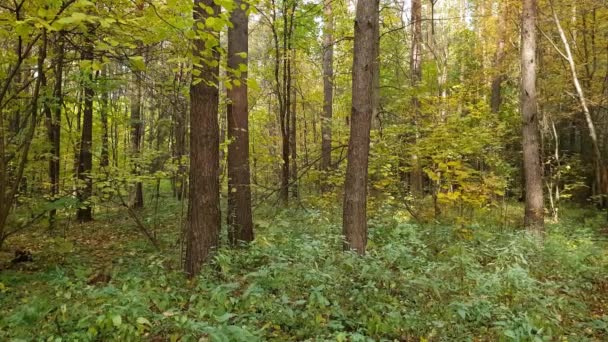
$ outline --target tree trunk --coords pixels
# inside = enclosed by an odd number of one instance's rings
[[[290,158],[291,154],[290,150],[291,144],[290,145],[291,126],[292,126],[290,113],[291,109],[291,85],[292,81],[291,58],[290,52],[291,50],[293,28],[295,12],[297,1],[294,0],[290,8],[288,2],[284,0],[282,9],[283,21],[283,37],[282,54],[283,60],[282,91],[280,95],[282,96],[281,130],[282,138],[282,156],[283,162],[281,176],[281,188],[280,197],[283,205],[288,206],[290,178]]]
[[[353,250],[360,254],[365,254],[367,239],[367,221],[366,210],[368,163],[370,142],[370,133],[373,108],[373,93],[374,33],[375,27],[378,23],[378,0],[358,1],[356,9],[353,66],[352,75],[352,106],[348,158],[344,191],[343,226],[343,233],[345,237],[344,250]]]
[[[372,129],[377,130],[381,130],[380,105],[380,24],[374,26],[374,30],[373,61],[373,75],[372,98]],[[379,12],[377,15],[379,19]]]
[[[247,79],[248,73],[244,71],[234,79],[241,83],[233,82],[232,88],[227,90],[228,102],[227,108],[228,134],[229,141],[227,162],[228,176],[228,209],[227,217],[229,241],[234,246],[240,241],[253,241],[254,237],[252,217],[251,200],[249,153],[248,93]],[[241,65],[248,66],[248,23],[247,8],[241,8],[247,4],[241,0],[236,0],[234,9],[231,15],[233,27],[228,30],[228,69],[239,70]]]
[[[182,99],[180,93],[180,89],[182,84],[183,70],[183,66],[181,63],[179,74],[175,75],[174,82],[174,96],[176,103],[176,107],[173,114],[174,126],[174,149],[173,153],[174,161],[177,162],[177,169],[174,178],[174,190],[176,198],[181,201],[184,193],[186,180],[186,168],[183,164],[183,158],[186,153],[186,118],[184,113],[187,111],[187,106]]]
[[[285,102],[281,121],[281,135],[282,157],[281,180],[281,185],[280,198],[283,205],[287,206],[289,202],[288,198],[289,190],[290,163],[289,138],[289,112],[287,109],[289,104]]]
[[[189,277],[195,277],[200,271],[203,263],[207,261],[219,244],[220,224],[221,220],[219,203],[220,199],[219,194],[220,189],[219,180],[219,137],[218,114],[219,96],[218,92],[219,60],[219,32],[208,30],[204,33],[207,39],[194,39],[193,53],[195,64],[194,69],[203,79],[194,79],[190,88],[191,107],[190,112],[191,129],[190,134],[190,149],[191,157],[189,191],[189,204],[188,208],[189,224],[187,229],[186,244],[185,271]],[[198,25],[204,26],[207,18],[218,16],[221,8],[212,0],[195,0],[193,13],[194,21],[194,30],[198,31]]]
[[[412,88],[416,91],[422,78],[422,19],[421,15],[422,9],[421,0],[412,0],[411,16],[412,24],[411,28],[412,40],[412,45],[410,57],[410,74]],[[411,193],[417,197],[422,196],[423,190],[423,174],[418,156],[413,154],[411,158],[411,171],[409,177]],[[413,120],[414,126],[418,125],[420,114],[420,102],[416,94],[411,99],[413,114]],[[414,139],[418,139],[417,128]]]
[[[536,0],[524,0],[524,4],[522,16],[522,32],[521,65],[522,74],[521,93],[521,109],[523,121],[522,131],[523,135],[523,160],[525,183],[525,211],[524,224],[530,230],[537,233],[542,233],[544,224],[544,210],[542,176],[542,167],[541,163],[536,90],[536,10]]]
[[[6,152],[5,148],[6,144],[5,139],[4,120],[4,116],[0,114],[0,249],[8,236],[18,230],[7,231],[7,223],[8,217],[16,199],[16,196],[19,191],[21,182],[17,181],[12,181],[7,169],[8,167],[4,157]],[[21,180],[25,170],[31,145],[35,135],[36,128],[38,117],[38,105],[43,78],[37,77],[31,99],[30,124],[25,134],[19,158],[14,160],[16,168],[13,180]],[[38,52],[37,70],[43,70],[47,54],[47,34],[46,29],[43,29],[42,36],[42,44]],[[9,77],[0,95],[0,103],[10,84],[10,79]],[[13,70],[18,73],[21,63],[21,59],[18,64]],[[21,131],[27,127],[20,127]]]
[[[140,173],[140,166],[141,150],[143,134],[143,122],[141,113],[142,109],[142,76],[140,70],[135,73],[135,93],[132,98],[130,111],[131,129],[131,145],[132,173],[137,177]],[[141,181],[136,181],[135,186],[131,193],[129,204],[132,208],[143,208],[144,204],[143,191],[143,185]]]
[[[290,179],[291,191],[292,197],[297,199],[299,195],[298,190],[298,178],[297,155],[297,97],[296,86],[293,78],[296,67],[296,61],[295,63],[296,54],[290,42],[291,57],[290,60],[290,88],[287,95],[290,96],[290,139],[290,152],[291,156]]]
[[[78,84],[79,85],[76,98],[77,100],[76,116],[72,122],[69,126],[70,130],[70,135],[75,132],[77,134],[82,132],[81,128],[82,124],[82,114],[84,98],[84,81],[80,80]],[[72,164],[73,172],[72,174],[76,181],[79,176],[79,172],[78,171],[79,167],[80,147],[80,136],[76,136],[75,141],[72,147],[73,149],[73,166]],[[74,183],[73,193],[78,195],[78,186],[77,182]],[[73,126],[75,122],[75,130]]]
[[[323,43],[323,85],[324,97],[323,114],[321,122],[322,124],[321,131],[322,129],[321,153],[322,155],[320,169],[323,171],[329,171],[331,167],[332,122],[333,110],[333,82],[334,72],[333,68],[334,46],[334,39],[333,35],[334,27],[334,22],[332,4],[333,0],[324,0],[324,12]],[[328,190],[327,184],[323,184],[322,189],[324,191]]]
[[[62,89],[63,77],[64,46],[62,33],[58,33],[55,50],[56,58],[54,61],[54,70],[55,82],[53,90],[53,107],[45,100],[45,107],[47,134],[50,146],[50,155],[48,172],[50,185],[50,197],[51,201],[57,200],[59,193],[60,159],[61,157],[60,151],[61,131],[61,110],[63,102],[63,93]],[[56,228],[56,209],[52,208],[49,212],[49,230],[52,231]]]
[[[118,121],[113,119],[111,131],[112,129],[112,145],[111,143],[112,149],[112,163],[115,168],[118,168],[119,164],[118,148],[119,144],[120,137],[118,127]],[[112,102],[114,110],[118,112],[120,110],[115,108],[119,106],[120,105],[116,105]]]
[[[17,39],[16,50],[16,54],[19,60],[15,69],[14,79],[13,83],[16,89],[19,89],[22,85],[22,71],[20,67],[24,60],[28,57],[27,54],[24,54],[23,47],[23,38],[19,36]],[[16,135],[18,134],[21,129],[21,110],[18,109],[14,111],[13,115],[9,119],[9,131]],[[17,7],[15,2],[15,18],[18,22],[23,19],[21,16],[21,11],[23,3]],[[4,96],[11,82],[10,78],[5,81],[6,89],[3,93]],[[0,106],[4,98],[3,95],[0,99]]]
[[[84,101],[82,129],[78,162],[78,178],[83,184],[78,192],[78,198],[81,203],[81,207],[77,210],[77,220],[82,223],[92,221],[92,207],[88,202],[91,195],[93,186],[91,174],[92,170],[92,139],[93,117],[93,102],[94,96],[93,81],[94,83],[92,72],[89,70],[85,71],[87,75],[84,81]],[[82,59],[92,62],[94,57],[93,42],[87,40],[82,55]]]
[[[506,31],[507,20],[506,19],[508,14],[507,11],[508,5],[500,3],[499,8],[498,37],[497,48],[494,61],[495,75],[492,81],[491,88],[491,97],[490,104],[492,113],[498,113],[502,103],[502,84],[505,79],[505,74],[503,70],[503,62],[505,55]]]
[[[598,141],[598,137],[593,120],[584,91],[577,74],[576,66],[569,42],[558,18],[552,2],[550,2],[551,5],[553,18],[557,28],[565,50],[565,54],[561,53],[568,63],[571,73],[573,83],[582,109],[584,114],[593,150],[593,160],[595,172],[595,184],[597,194],[605,195],[604,186],[602,179],[602,174],[603,164],[601,152]],[[606,201],[602,197],[601,202]]]
[[[283,3],[283,43],[282,48],[279,39],[279,33],[277,25],[277,9],[276,2],[272,0],[272,17],[271,26],[274,48],[274,65],[275,91],[278,102],[278,116],[280,128],[281,140],[281,151],[282,163],[280,173],[280,177],[281,181],[279,197],[282,204],[286,206],[288,202],[289,168],[289,140],[288,136],[289,118],[287,114],[285,97],[286,75],[286,65],[285,54],[287,43],[287,27],[286,2]],[[281,76],[281,68],[283,71]]]
[[[109,99],[109,91],[107,82],[108,78],[107,66],[106,68],[105,66],[102,72],[102,77],[106,83],[106,85],[101,95],[100,104],[100,111],[102,134],[102,145],[100,159],[100,167],[106,174],[110,171],[107,169],[109,165],[109,130],[108,121]]]

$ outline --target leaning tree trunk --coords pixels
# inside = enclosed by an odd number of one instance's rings
[[[186,241],[185,271],[189,277],[194,277],[199,273],[203,264],[207,261],[219,244],[219,235],[221,218],[220,214],[219,155],[219,134],[218,115],[219,93],[218,87],[219,67],[219,32],[209,29],[203,32],[198,31],[199,39],[194,40],[193,54],[195,63],[194,69],[201,79],[194,79],[190,88],[191,107],[190,112],[191,129],[190,134],[190,146],[191,160],[190,164],[189,201],[188,209],[189,219]],[[221,7],[213,0],[195,0],[193,14],[195,32],[199,24],[204,27],[207,18],[219,15]],[[200,40],[201,33],[209,38]]]
[[[550,2],[553,18],[557,28],[564,47],[565,53],[559,51],[566,60],[570,69],[573,83],[582,109],[584,114],[586,123],[589,131],[589,136],[592,144],[594,161],[596,194],[605,195],[605,185],[602,181],[603,160],[598,140],[598,137],[590,110],[585,96],[584,91],[577,74],[576,66],[569,42],[563,29],[552,2]],[[601,203],[605,202],[605,198],[601,198]]]
[[[375,27],[378,23],[378,0],[358,1],[356,11],[354,45],[354,53],[352,75],[352,105],[348,159],[344,192],[343,225],[343,233],[345,237],[344,250],[353,250],[360,254],[365,254],[367,239],[367,219],[366,212],[368,164],[370,141],[370,133],[373,108],[373,91],[374,33]]]
[[[521,88],[521,109],[523,121],[522,131],[523,137],[523,162],[525,182],[525,209],[524,224],[530,230],[540,234],[543,230],[544,222],[544,210],[542,176],[537,106],[536,75],[536,9],[536,0],[524,0],[522,19],[522,33],[521,66],[522,73]]]
[[[231,244],[236,245],[241,241],[250,242],[254,238],[251,203],[249,152],[248,92],[247,82],[248,78],[247,71],[239,72],[242,65],[248,66],[248,19],[246,3],[242,0],[236,0],[234,9],[231,15],[232,25],[228,32],[228,68],[237,72],[237,76],[231,88],[227,90],[228,102],[227,109],[228,137],[231,142],[228,147],[227,167],[228,171],[228,205],[227,210],[228,236]]]

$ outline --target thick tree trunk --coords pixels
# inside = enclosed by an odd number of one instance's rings
[[[524,224],[528,229],[537,233],[542,232],[544,224],[544,213],[543,190],[538,121],[536,81],[536,10],[536,0],[524,0],[524,4],[522,16],[522,33],[521,66],[522,73],[521,88],[521,109],[523,121],[522,131],[523,135],[523,160],[525,183],[525,211]]]
[[[78,162],[78,177],[82,184],[78,192],[78,198],[81,203],[81,207],[77,211],[77,220],[82,223],[92,221],[92,208],[90,203],[87,203],[92,193],[93,184],[91,175],[92,169],[92,139],[93,117],[93,102],[94,96],[93,81],[93,76],[90,70],[88,70],[86,79],[84,81],[84,100],[82,130]],[[82,59],[92,62],[94,57],[93,42],[86,42],[82,55]]]
[[[412,42],[412,46],[410,56],[410,76],[412,88],[416,91],[422,78],[422,20],[421,13],[422,9],[421,0],[412,0],[411,16],[412,24],[411,28]],[[409,175],[410,187],[411,192],[414,196],[418,197],[422,196],[423,190],[423,174],[418,156],[414,154],[411,157],[411,171]],[[413,112],[413,121],[414,125],[418,125],[420,114],[420,101],[415,94],[411,100]],[[416,131],[414,139],[418,139],[418,134]]]
[[[200,271],[203,263],[207,261],[219,244],[220,223],[221,221],[219,199],[219,137],[218,114],[219,96],[218,92],[219,60],[219,32],[209,30],[203,33],[214,37],[215,41],[207,39],[195,39],[193,51],[195,62],[195,69],[202,79],[194,79],[190,88],[191,107],[190,112],[191,129],[190,134],[190,146],[191,160],[190,164],[189,201],[188,211],[189,217],[189,224],[187,229],[186,246],[185,271],[189,277],[195,277]],[[220,7],[212,0],[195,0],[193,13],[195,31],[199,25],[204,26],[206,19],[220,14]],[[205,47],[211,43],[215,46],[211,48]],[[201,57],[205,62],[200,61]],[[212,11],[211,15],[208,10]]]
[[[240,241],[252,242],[254,237],[252,216],[250,178],[249,151],[248,95],[247,78],[247,71],[243,71],[236,79],[240,84],[233,82],[232,88],[227,91],[228,101],[227,111],[228,131],[228,137],[231,142],[228,148],[227,166],[228,172],[228,209],[227,217],[229,242],[234,246]],[[241,65],[248,66],[248,22],[247,9],[240,6],[247,4],[241,0],[236,0],[235,8],[231,15],[233,27],[228,30],[228,69],[239,70]]]
[[[334,46],[334,39],[333,35],[334,27],[334,22],[332,4],[333,0],[324,0],[323,52],[323,81],[324,101],[322,118],[321,122],[322,126],[321,128],[322,132],[321,151],[322,155],[320,169],[327,172],[331,167],[332,124],[333,108],[333,82],[334,72],[333,68]],[[323,184],[322,190],[328,190],[327,184]]]
[[[358,1],[356,11],[354,45],[354,54],[352,76],[352,105],[348,159],[344,192],[343,225],[343,233],[345,237],[344,250],[353,250],[360,254],[365,254],[367,239],[367,220],[366,211],[368,164],[370,141],[370,133],[373,108],[373,91],[374,33],[375,27],[378,23],[378,0]]]

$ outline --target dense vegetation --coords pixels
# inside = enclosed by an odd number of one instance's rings
[[[603,341],[608,339],[608,97],[608,7],[603,0],[358,0],[0,0],[0,340],[188,341],[323,340],[348,341],[388,340],[415,341]]]
[[[568,208],[568,215],[558,224],[549,224],[543,245],[513,225],[520,220],[521,207],[511,207],[506,226],[501,226],[499,218],[493,217],[464,231],[446,223],[419,225],[408,220],[409,213],[390,207],[382,208],[370,221],[370,241],[367,255],[362,257],[340,251],[341,240],[339,214],[333,210],[279,210],[263,207],[256,214],[256,241],[247,249],[222,248],[195,283],[184,278],[176,252],[179,229],[175,215],[178,204],[166,199],[157,217],[164,230],[158,235],[165,247],[163,253],[156,252],[134,232],[132,224],[115,211],[104,214],[94,224],[72,227],[66,231],[67,238],[49,238],[43,232],[16,239],[13,243],[36,250],[36,261],[22,269],[4,271],[0,276],[3,285],[0,311],[1,339],[123,340],[144,338],[150,340],[166,339],[197,340],[204,335],[215,341],[294,340],[318,340],[359,341],[371,339],[408,340],[603,340],[608,333],[606,269],[608,265],[608,253],[597,228],[605,220],[589,209]],[[103,269],[112,277],[109,282],[92,282]]]

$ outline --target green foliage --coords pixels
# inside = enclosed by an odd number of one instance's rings
[[[11,265],[9,249],[0,250],[0,340],[167,340],[176,341],[334,340],[341,341],[400,340],[416,341],[455,340],[535,341],[544,340],[603,340],[608,334],[606,237],[595,230],[605,221],[595,212],[567,206],[560,224],[550,224],[543,242],[512,228],[521,226],[521,207],[508,202],[520,191],[520,129],[518,76],[516,10],[510,11],[502,28],[496,21],[499,2],[438,2],[434,15],[451,20],[423,20],[425,36],[421,81],[413,87],[410,70],[411,26],[398,2],[382,0],[380,43],[380,123],[373,124],[369,170],[370,250],[365,258],[343,252],[339,214],[334,212],[343,182],[351,112],[353,9],[349,1],[333,1],[334,57],[332,143],[335,168],[326,173],[316,170],[321,128],[319,114],[323,106],[322,61],[322,7],[320,1],[298,1],[292,14],[293,0],[251,1],[249,52],[239,56],[251,62],[229,71],[226,67],[226,34],[234,0],[214,0],[222,9],[201,23],[193,24],[191,0],[126,0],[92,1],[33,0],[3,4],[0,13],[0,83],[6,92],[1,100],[2,183],[20,191],[7,200],[10,217],[0,231],[0,243],[10,232],[9,246],[29,246],[35,253],[35,263]],[[221,54],[220,92],[241,84],[244,72],[249,72],[249,129],[257,240],[245,249],[221,249],[199,278],[189,283],[179,271],[187,202],[175,202],[169,194],[185,194],[188,165],[189,85],[210,80],[196,66],[219,63],[209,58],[215,50]],[[578,104],[570,96],[570,74],[548,42],[540,40],[540,109],[547,187],[556,199],[587,200],[593,171],[587,154],[586,126],[577,120]],[[577,56],[590,102],[601,119],[606,65],[597,62],[604,51],[607,11],[588,0],[582,0],[574,12],[567,2],[556,0],[558,15],[574,19],[564,23],[582,52]],[[281,211],[264,205],[272,200],[282,164],[278,95],[282,90],[273,70],[289,59],[292,64],[300,205],[318,209]],[[76,175],[74,161],[79,154],[85,84],[93,90],[93,169],[87,176],[93,180],[93,195],[81,202],[76,195],[85,185]],[[53,158],[45,125],[44,104],[61,111],[60,190],[51,196],[47,163]],[[146,207],[127,215],[123,207],[137,183],[143,184]],[[283,20],[294,13],[293,54],[275,57],[288,24]],[[489,86],[497,75],[503,75],[501,109],[493,114],[489,107]],[[407,175],[417,167],[425,174],[424,198],[411,195]],[[80,226],[73,224],[75,209],[92,204],[97,222]],[[110,165],[101,168],[102,113],[107,115]],[[46,82],[35,99],[34,86],[41,79],[36,60],[46,43]],[[49,235],[35,221],[57,209],[57,229]],[[505,29],[507,51],[501,64],[494,61],[500,28]],[[139,152],[132,151],[132,124],[142,123],[144,139]],[[61,45],[63,51],[61,103],[53,94]],[[162,252],[154,252],[141,235],[142,226],[161,242]],[[20,153],[26,161],[23,180],[14,179]],[[83,60],[82,48],[92,43],[94,60]],[[30,125],[35,129],[30,151],[24,152]],[[225,130],[225,101],[222,97],[219,123]],[[555,32],[544,20],[538,22],[549,38]],[[38,122],[28,122],[34,104],[38,104]],[[135,102],[140,106],[139,120],[129,118]],[[191,55],[194,41],[204,46],[200,55]],[[99,273],[112,277],[109,281],[90,281]],[[335,190],[316,195],[322,183]],[[230,138],[219,143],[225,157]],[[22,63],[14,79],[9,78],[18,61]]]
[[[538,341],[576,338],[592,340],[608,335],[608,318],[602,308],[606,303],[606,293],[608,257],[605,244],[597,240],[596,221],[581,222],[577,215],[589,216],[590,212],[571,209],[573,216],[564,218],[563,224],[550,226],[544,244],[522,231],[500,231],[493,225],[472,227],[471,238],[462,239],[452,226],[416,225],[407,220],[407,215],[392,207],[381,208],[371,222],[369,253],[364,257],[340,252],[340,229],[333,214],[314,211],[279,211],[266,206],[260,209],[256,224],[259,235],[250,247],[236,250],[222,249],[198,279],[188,283],[180,272],[174,251],[163,254],[143,253],[137,238],[125,236],[122,247],[112,246],[110,283],[91,284],[87,281],[97,268],[95,261],[66,243],[52,242],[56,247],[43,249],[46,255],[63,255],[64,264],[49,265],[47,271],[31,274],[8,270],[0,274],[0,339],[38,339],[89,340],[136,340],[162,337],[171,340],[196,341],[203,337],[215,341],[296,340],[453,340],[479,339],[513,341]],[[172,242],[179,229],[168,216],[162,240]],[[99,228],[91,227],[82,234],[94,240]],[[125,228],[111,227],[112,234],[125,234]]]

